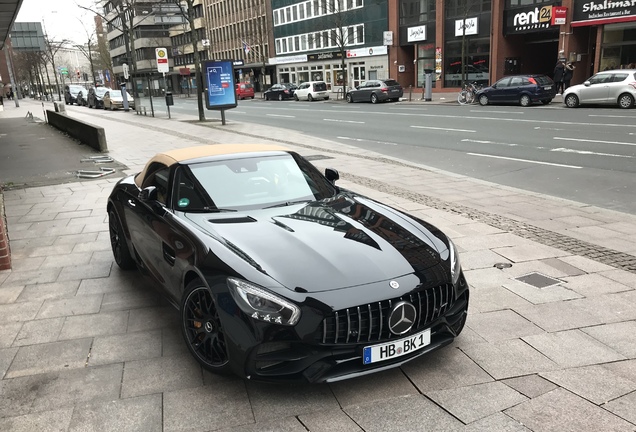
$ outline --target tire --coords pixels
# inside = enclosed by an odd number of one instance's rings
[[[349,103],[353,103],[353,99],[351,94],[347,94],[346,97],[346,101]]]
[[[299,99],[297,95],[294,95],[294,97],[295,101],[299,101]]]
[[[479,104],[483,106],[484,106],[488,105],[489,101],[488,96],[484,94],[483,94],[479,96]]]
[[[309,93],[307,97],[308,101],[311,102],[314,100],[313,96]]]
[[[121,223],[114,210],[109,210],[109,232],[111,244],[111,247],[115,261],[120,268],[124,270],[131,270],[136,268],[136,263],[131,255]]]
[[[467,92],[464,90],[463,90],[459,92],[458,97],[457,99],[459,104],[463,105],[467,103]]]
[[[106,107],[106,105],[107,104],[103,103],[103,106],[102,106],[104,110],[108,109]]]
[[[254,96],[251,96],[251,99],[254,99]]]
[[[627,109],[631,108],[634,104],[634,100],[633,96],[627,93],[624,93],[619,96],[618,100],[618,104],[620,108]]]
[[[567,107],[571,108],[575,108],[579,106],[579,101],[578,97],[574,94],[568,94],[565,98],[564,102]]]
[[[283,101],[284,98],[283,98],[282,94],[279,94],[278,99],[279,101]]]
[[[541,100],[541,102],[543,105],[547,105],[551,103],[552,101],[552,99],[543,99],[545,100]]]
[[[189,351],[204,368],[212,372],[225,374],[230,371],[225,335],[212,294],[204,284],[198,280],[194,280],[187,285],[180,306],[180,313],[182,333]]]
[[[324,100],[329,100],[330,98],[328,95],[327,98],[326,96]]]
[[[531,98],[527,95],[522,95],[520,98],[520,105],[523,107],[527,107],[532,104]]]
[[[371,103],[375,104],[378,103],[378,98],[376,94],[372,93],[370,99]]]
[[[114,108],[112,102],[110,105],[110,111],[114,111]]]

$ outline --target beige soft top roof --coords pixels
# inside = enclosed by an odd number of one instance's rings
[[[204,157],[233,154],[255,152],[278,151],[288,151],[289,149],[279,145],[259,144],[218,144],[214,145],[206,145],[177,149],[157,154],[149,160],[144,168],[135,178],[135,182],[140,188],[146,176],[149,168],[154,163],[159,163],[168,166],[187,160]]]

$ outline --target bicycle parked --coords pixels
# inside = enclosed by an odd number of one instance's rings
[[[473,104],[477,102],[476,95],[477,92],[482,89],[482,86],[474,82],[465,84],[461,91],[459,93],[458,98],[458,102],[462,105],[469,104]]]

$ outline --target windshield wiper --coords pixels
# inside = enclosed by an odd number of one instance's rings
[[[265,209],[289,206],[302,203],[310,202],[312,200],[304,199],[302,200],[288,201],[266,207],[263,208]]]
[[[209,207],[205,206],[207,207],[202,207],[183,209],[187,212],[193,213],[198,212],[220,213],[225,212],[236,212],[239,210],[233,209],[223,208]]]

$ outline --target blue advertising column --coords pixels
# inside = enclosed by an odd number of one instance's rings
[[[233,60],[212,60],[204,62],[203,69],[205,75],[206,93],[206,107],[210,110],[221,110],[222,125],[225,125],[225,110],[235,108],[237,104],[234,77]]]

